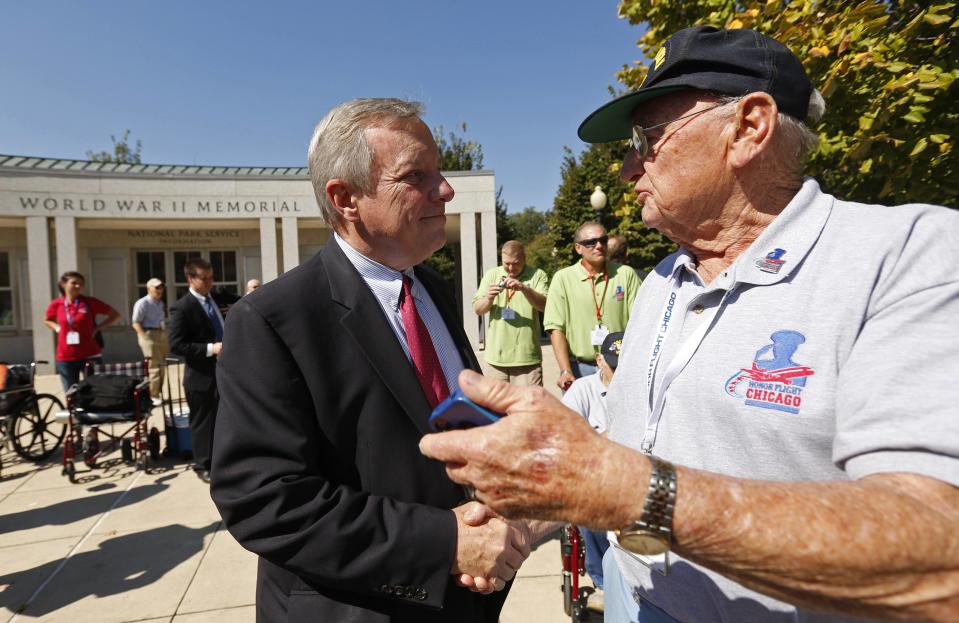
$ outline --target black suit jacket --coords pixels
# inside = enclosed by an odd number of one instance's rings
[[[411,366],[375,298],[336,242],[332,241],[311,260],[246,296],[231,311],[217,373],[221,399],[214,442],[212,495],[230,531],[244,547],[260,555],[257,590],[257,621],[404,622],[496,623],[506,591],[485,597],[455,586],[449,572],[455,554],[457,525],[450,509],[466,501],[464,490],[448,479],[442,464],[421,456],[417,443],[428,431],[430,409]],[[419,266],[415,271],[437,305],[467,367],[480,368],[438,274]]]
[[[215,386],[215,375],[216,357],[207,357],[206,352],[207,344],[215,342],[213,325],[199,301],[188,291],[170,307],[170,319],[167,329],[170,352],[185,359],[185,367],[183,385],[186,391],[205,391]],[[230,292],[213,291],[211,295],[215,304],[222,309],[225,304],[233,303],[239,298]]]

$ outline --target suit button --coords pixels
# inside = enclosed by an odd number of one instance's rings
[[[393,591],[394,595],[401,597],[404,595],[405,587],[402,585],[397,585],[393,587]]]
[[[415,595],[415,591],[413,587],[406,587],[406,588],[404,596],[408,599],[412,599]]]
[[[426,599],[427,595],[427,591],[425,589],[421,588],[416,591],[414,597],[417,601],[418,600],[422,601]]]
[[[392,588],[388,585],[384,584],[379,587],[379,591],[385,593],[390,593]]]

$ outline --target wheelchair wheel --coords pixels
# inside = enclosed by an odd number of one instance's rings
[[[56,420],[56,413],[64,409],[62,402],[55,396],[48,394],[37,394],[27,400],[21,412],[14,415],[11,424],[12,440],[16,453],[27,460],[40,461],[51,455],[60,445],[66,431],[66,425]]]
[[[149,431],[147,440],[148,444],[150,459],[152,461],[157,461],[160,457],[160,434],[157,428],[153,427]]]
[[[132,440],[128,438],[121,439],[121,456],[123,461],[129,463],[133,461],[133,449]]]

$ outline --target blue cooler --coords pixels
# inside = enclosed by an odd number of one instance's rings
[[[192,459],[192,454],[191,433],[189,425],[189,411],[186,409],[174,410],[172,416],[172,421],[169,413],[165,414],[165,429],[167,441],[167,446],[173,454],[174,453],[183,459]]]

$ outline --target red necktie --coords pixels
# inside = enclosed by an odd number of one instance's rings
[[[427,328],[417,311],[411,290],[412,280],[404,275],[400,309],[410,354],[418,380],[431,408],[434,408],[449,395],[449,391],[444,374]]]

